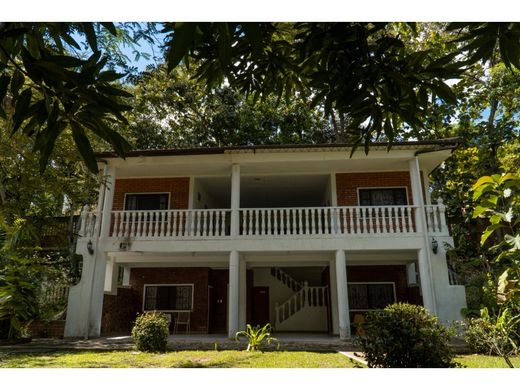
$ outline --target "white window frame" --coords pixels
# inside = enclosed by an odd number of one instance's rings
[[[373,187],[358,187],[356,188],[357,196],[357,202],[358,206],[363,207],[385,207],[383,206],[361,206],[360,203],[360,190],[375,190],[394,189],[400,189],[404,188],[405,189],[406,197],[406,205],[399,205],[402,206],[410,206],[409,201],[408,186],[388,186],[386,187],[377,186]]]
[[[168,284],[154,283],[149,284],[143,284],[142,312],[149,312],[158,311],[166,313],[189,312],[193,312],[194,304],[194,283],[180,283]],[[191,286],[192,290],[191,309],[189,310],[145,310],[146,292],[146,287],[173,287],[173,286],[177,287],[178,286]]]
[[[139,210],[126,210],[127,198],[128,195],[160,195],[167,194],[168,196],[168,200],[167,204],[168,208],[166,210],[162,210],[160,211],[165,211],[170,209],[171,203],[171,192],[161,191],[163,192],[133,192],[125,193],[124,196],[124,200],[123,211],[141,211]],[[159,210],[145,210],[147,211],[157,211]]]
[[[394,299],[394,303],[397,302],[396,289],[395,282],[391,281],[382,281],[380,282],[347,282],[347,294],[348,292],[348,285],[355,284],[361,284],[365,285],[372,284],[391,284],[392,286]],[[353,312],[365,312],[376,311],[380,311],[383,309],[350,309],[350,306],[348,311]]]

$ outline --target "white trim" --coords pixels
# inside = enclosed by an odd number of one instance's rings
[[[333,207],[337,207],[338,205],[337,191],[336,172],[334,171],[330,173],[330,185],[331,205]]]
[[[162,191],[160,192],[132,192],[124,193],[124,199],[123,210],[121,211],[149,211],[147,210],[126,210],[127,196],[128,195],[156,195],[167,194],[168,196],[168,205],[167,203],[168,208],[165,210],[169,210],[171,207],[171,192]],[[157,210],[149,210],[152,211],[159,211]],[[164,210],[159,210],[162,211],[166,211]]]
[[[353,284],[365,284],[363,285],[372,284],[391,284],[393,288],[394,302],[395,304],[397,301],[395,282],[391,281],[387,281],[389,282],[347,282],[347,286]],[[357,312],[374,311],[378,311],[383,309],[349,309],[349,312]]]
[[[193,200],[194,194],[194,190],[195,178],[194,176],[190,176],[188,186],[189,186],[188,191],[188,209],[193,209],[194,199]]]
[[[158,311],[167,313],[184,312],[193,312],[194,304],[194,284],[192,283],[179,283],[167,284],[155,283],[151,283],[149,284],[144,284],[143,287],[142,310],[143,312]],[[192,296],[191,309],[189,310],[156,310],[158,309],[152,310],[145,310],[146,288],[147,287],[154,287],[165,286],[191,286],[192,288]]]
[[[406,186],[391,186],[383,187],[379,186],[373,187],[358,187],[356,188],[357,196],[357,202],[358,206],[363,207],[378,207],[378,206],[382,207],[399,206],[413,206],[413,202],[411,205],[409,202],[408,186],[404,185]],[[359,190],[378,190],[391,189],[395,189],[397,188],[404,188],[406,193],[406,205],[379,205],[361,206],[360,203],[360,195]]]

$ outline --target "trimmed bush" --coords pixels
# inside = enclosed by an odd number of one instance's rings
[[[364,326],[365,334],[357,341],[364,353],[369,367],[400,368],[420,368],[455,367],[456,363],[452,361],[454,355],[449,345],[449,340],[454,330],[446,328],[440,324],[436,317],[431,315],[421,306],[402,303],[397,303],[387,306],[383,311],[371,312],[367,315],[367,321]]]
[[[167,318],[163,313],[157,312],[147,312],[137,317],[135,324],[132,330],[132,335],[137,349],[141,351],[152,352],[164,352],[166,349],[169,333],[168,322]]]

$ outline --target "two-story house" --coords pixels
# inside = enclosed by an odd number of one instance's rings
[[[350,145],[286,145],[134,151],[124,160],[110,153],[97,154],[103,168],[107,183],[100,188],[97,210],[82,213],[77,253],[83,255],[83,271],[80,283],[70,289],[65,336],[92,337],[115,332],[128,333],[138,312],[156,310],[171,314],[188,313],[192,333],[227,333],[231,337],[248,323],[259,324],[271,323],[276,331],[323,332],[349,339],[353,322],[362,321],[363,314],[397,301],[421,304],[442,321],[460,320],[460,310],[466,306],[464,287],[450,283],[445,244],[453,245],[442,202],[430,200],[428,175],[446,159],[457,145],[456,139],[436,141],[395,143],[389,151],[386,144],[374,144],[367,155],[360,149],[353,153]]]

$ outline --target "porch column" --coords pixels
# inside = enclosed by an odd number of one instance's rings
[[[119,270],[119,266],[116,261],[114,257],[112,257],[106,262],[105,283],[104,290],[105,294],[117,295],[117,286]]]
[[[244,259],[240,259],[239,264],[239,313],[238,330],[245,330],[246,326],[247,294],[247,265]]]
[[[129,286],[130,284],[130,274],[131,270],[130,266],[124,266],[123,278],[122,285],[125,286]]]
[[[336,268],[337,298],[338,306],[338,315],[339,335],[341,340],[345,340],[350,338],[350,325],[348,301],[348,292],[347,279],[345,250],[337,250],[335,262]]]
[[[100,234],[100,238],[108,237],[110,230],[110,222],[114,196],[115,178],[115,167],[112,166],[107,168],[105,176],[106,183],[106,187],[104,199],[102,207],[101,229]]]
[[[229,338],[234,339],[236,333],[239,329],[239,273],[239,255],[238,251],[234,250],[230,252],[229,265],[229,300],[228,315],[228,334]]]
[[[230,229],[232,238],[238,236],[239,232],[239,219],[240,197],[240,164],[233,164],[231,172],[231,229]]]
[[[332,334],[339,334],[338,319],[338,297],[336,269],[336,263],[333,259],[329,264],[330,294],[331,300],[330,304],[331,312],[331,322]]]
[[[423,236],[423,243],[422,247],[418,252],[418,260],[420,280],[421,290],[423,298],[423,305],[431,314],[436,315],[435,293],[433,289],[433,285],[431,265],[430,246],[428,233],[425,216],[423,188],[421,183],[420,170],[418,156],[413,159],[409,160],[409,166],[412,191],[413,203],[417,208],[415,212],[415,220],[417,232]]]

